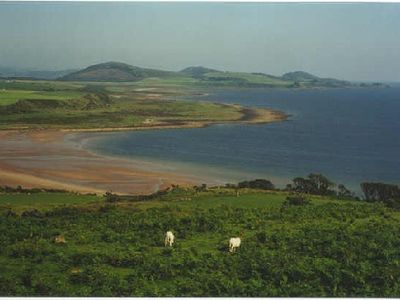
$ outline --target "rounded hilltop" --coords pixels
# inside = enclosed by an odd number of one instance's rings
[[[115,82],[138,81],[150,77],[158,77],[162,78],[174,75],[174,72],[143,68],[119,62],[108,62],[104,63],[96,64],[88,67],[79,71],[68,74],[59,78],[59,80],[66,81],[108,81]]]

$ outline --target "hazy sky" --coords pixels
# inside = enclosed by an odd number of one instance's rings
[[[77,68],[108,61],[119,61],[138,66],[176,70],[193,65],[201,65],[225,70],[263,72],[278,75],[295,70],[304,70],[319,75],[354,80],[400,81],[400,4],[322,4],[216,3],[22,3],[0,3],[0,65],[51,70]]]

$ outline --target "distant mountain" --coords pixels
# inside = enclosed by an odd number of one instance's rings
[[[117,62],[108,62],[90,66],[84,69],[59,77],[58,80],[72,81],[127,82],[139,81],[148,78],[174,78],[175,82],[179,82],[179,78],[191,78],[190,84],[196,84],[208,86],[254,87],[280,87],[284,88],[331,87],[371,86],[371,84],[359,83],[353,83],[348,81],[329,78],[322,78],[312,74],[302,71],[296,71],[287,73],[281,76],[275,76],[263,73],[253,73],[224,71],[198,66],[194,66],[188,67],[178,72],[167,71],[137,67],[128,64]],[[188,84],[186,79],[182,84]],[[378,83],[373,86],[380,86]]]
[[[285,80],[296,81],[307,81],[318,80],[319,78],[319,77],[303,71],[295,71],[293,72],[289,72],[283,75],[281,78]]]
[[[312,74],[302,71],[295,71],[291,72],[285,74],[281,77],[283,80],[292,81],[294,86],[313,86],[334,87],[343,87],[355,85],[348,81],[329,78],[321,78]]]
[[[222,72],[220,71],[200,66],[191,66],[180,71],[180,73],[191,76],[195,77],[199,77],[202,76],[207,73],[214,72]]]
[[[198,80],[203,84],[211,85],[216,86],[227,86],[250,87],[255,87],[262,86],[267,87],[282,86],[286,86],[290,84],[278,77],[270,75],[263,73],[252,73],[238,72],[222,71],[203,67],[199,66],[193,67],[194,66],[183,69],[179,73],[189,76]]]
[[[114,62],[108,62],[90,66],[82,70],[68,74],[59,78],[59,80],[72,81],[110,81],[115,82],[134,81],[138,81],[146,78],[153,77],[165,78],[166,77],[176,76],[177,74],[173,72],[152,69],[142,68],[138,67],[129,65],[124,63]]]
[[[57,71],[41,70],[17,69],[19,68],[4,67],[0,66],[0,77],[21,77],[39,79],[53,80],[70,73],[77,71],[75,70],[61,70]]]

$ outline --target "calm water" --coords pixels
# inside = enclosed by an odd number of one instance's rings
[[[181,129],[99,134],[93,139],[89,140],[86,146],[95,151],[105,154],[155,161],[161,166],[184,172],[207,174],[223,182],[260,177],[271,179],[280,186],[296,176],[305,176],[311,172],[322,173],[338,183],[343,183],[357,191],[361,181],[380,181],[400,184],[400,85],[384,89],[336,89],[314,90],[279,90],[257,89],[235,91],[231,90],[219,91],[193,100],[211,100],[217,102],[237,103],[249,106],[266,107],[282,110],[291,114],[289,121],[262,125],[220,125],[199,129]]]

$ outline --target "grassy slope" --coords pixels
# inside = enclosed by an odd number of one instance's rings
[[[147,78],[138,82],[135,82],[134,86],[143,87],[154,87],[161,88],[166,87],[171,88],[175,87],[176,88],[190,88],[197,85],[200,82],[197,79],[189,77],[171,77],[169,78]]]
[[[287,194],[278,192],[242,191],[240,197],[236,197],[233,190],[221,189],[195,194],[190,190],[176,190],[157,199],[140,202],[121,202],[116,204],[90,203],[93,199],[88,196],[76,196],[78,201],[87,202],[76,207],[82,208],[50,210],[47,217],[0,217],[1,237],[0,258],[3,270],[0,276],[0,295],[53,295],[86,296],[90,295],[117,296],[296,296],[399,296],[398,248],[400,240],[394,229],[400,226],[400,213],[376,204],[370,204],[354,201],[342,201],[321,197],[313,197],[309,206],[287,207],[282,205]],[[51,197],[51,195],[8,195],[6,202],[14,202],[13,209],[18,210],[31,201],[34,208],[40,196]],[[227,239],[243,233],[243,243],[238,253],[233,255],[227,252]],[[163,234],[170,228],[176,233],[177,241],[172,251],[163,247]],[[55,245],[52,240],[56,234],[65,234],[67,245]],[[65,203],[71,203],[71,195],[65,194]],[[62,195],[58,194],[54,197],[61,201]],[[39,205],[44,211],[50,208]]]
[[[234,84],[235,80],[239,80],[238,84],[243,83],[241,84],[246,84],[264,85],[280,87],[287,87],[294,83],[291,81],[286,81],[281,79],[266,75],[248,73],[234,72],[210,72],[203,75],[205,80],[215,81],[215,79],[225,79],[227,84]]]
[[[198,87],[216,86],[227,87],[242,87],[255,86],[278,87],[289,87],[295,82],[291,81],[282,80],[278,78],[266,75],[236,72],[221,72],[211,72],[205,73],[200,77],[183,77],[157,78],[147,78],[135,83],[137,85],[141,85],[145,86],[152,85],[160,87],[189,87],[193,88]]]

